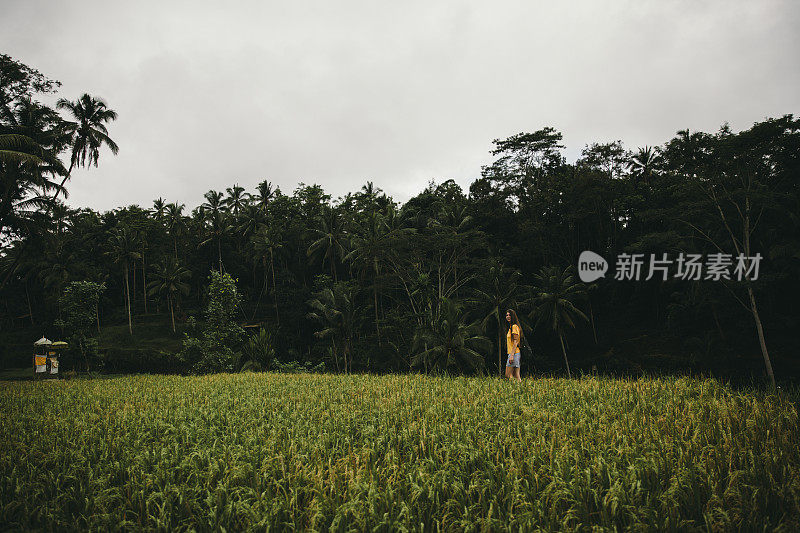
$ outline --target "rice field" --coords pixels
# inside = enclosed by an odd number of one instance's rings
[[[675,530],[800,530],[800,433],[796,405],[784,395],[734,391],[711,379],[525,379],[521,385],[488,378],[404,376],[351,376],[249,373],[198,377],[132,376],[100,380],[0,383],[0,528],[27,530],[328,530],[332,531]]]

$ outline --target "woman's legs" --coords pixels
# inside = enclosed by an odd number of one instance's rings
[[[510,380],[514,379],[517,381],[521,381],[520,372],[520,367],[515,365],[520,365],[520,355],[518,352],[511,360],[515,366],[507,365],[505,371],[505,377]]]

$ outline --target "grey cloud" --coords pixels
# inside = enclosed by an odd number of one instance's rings
[[[419,191],[429,179],[454,179],[466,188],[490,159],[491,140],[551,125],[564,133],[568,159],[574,160],[586,143],[621,139],[629,147],[663,143],[681,128],[716,130],[725,120],[738,130],[766,117],[798,112],[800,71],[797,62],[799,5],[793,2],[526,2],[242,2],[231,4],[154,2],[120,3],[75,1],[60,6],[40,1],[4,2],[0,31],[3,51],[63,82],[61,95],[72,99],[84,91],[104,97],[120,116],[110,131],[122,149],[116,158],[104,152],[99,168],[74,173],[70,204],[105,209],[133,203],[148,205],[159,196],[197,206],[205,191],[238,183],[251,189],[266,177],[289,193],[300,181],[321,183],[334,197],[358,189],[368,178],[401,202]]]

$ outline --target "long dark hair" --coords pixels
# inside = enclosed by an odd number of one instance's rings
[[[507,309],[506,313],[511,315],[511,323],[509,326],[509,330],[511,330],[514,323],[519,327],[520,343],[521,346],[522,338],[522,329],[520,323],[516,314],[514,310],[512,309]]]

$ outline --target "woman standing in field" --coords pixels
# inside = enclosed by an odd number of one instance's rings
[[[507,348],[508,360],[506,366],[506,371],[505,376],[509,379],[515,379],[521,382],[520,371],[520,362],[521,354],[520,347],[522,332],[517,316],[514,310],[508,309],[506,313],[506,319],[509,325],[507,336]]]

